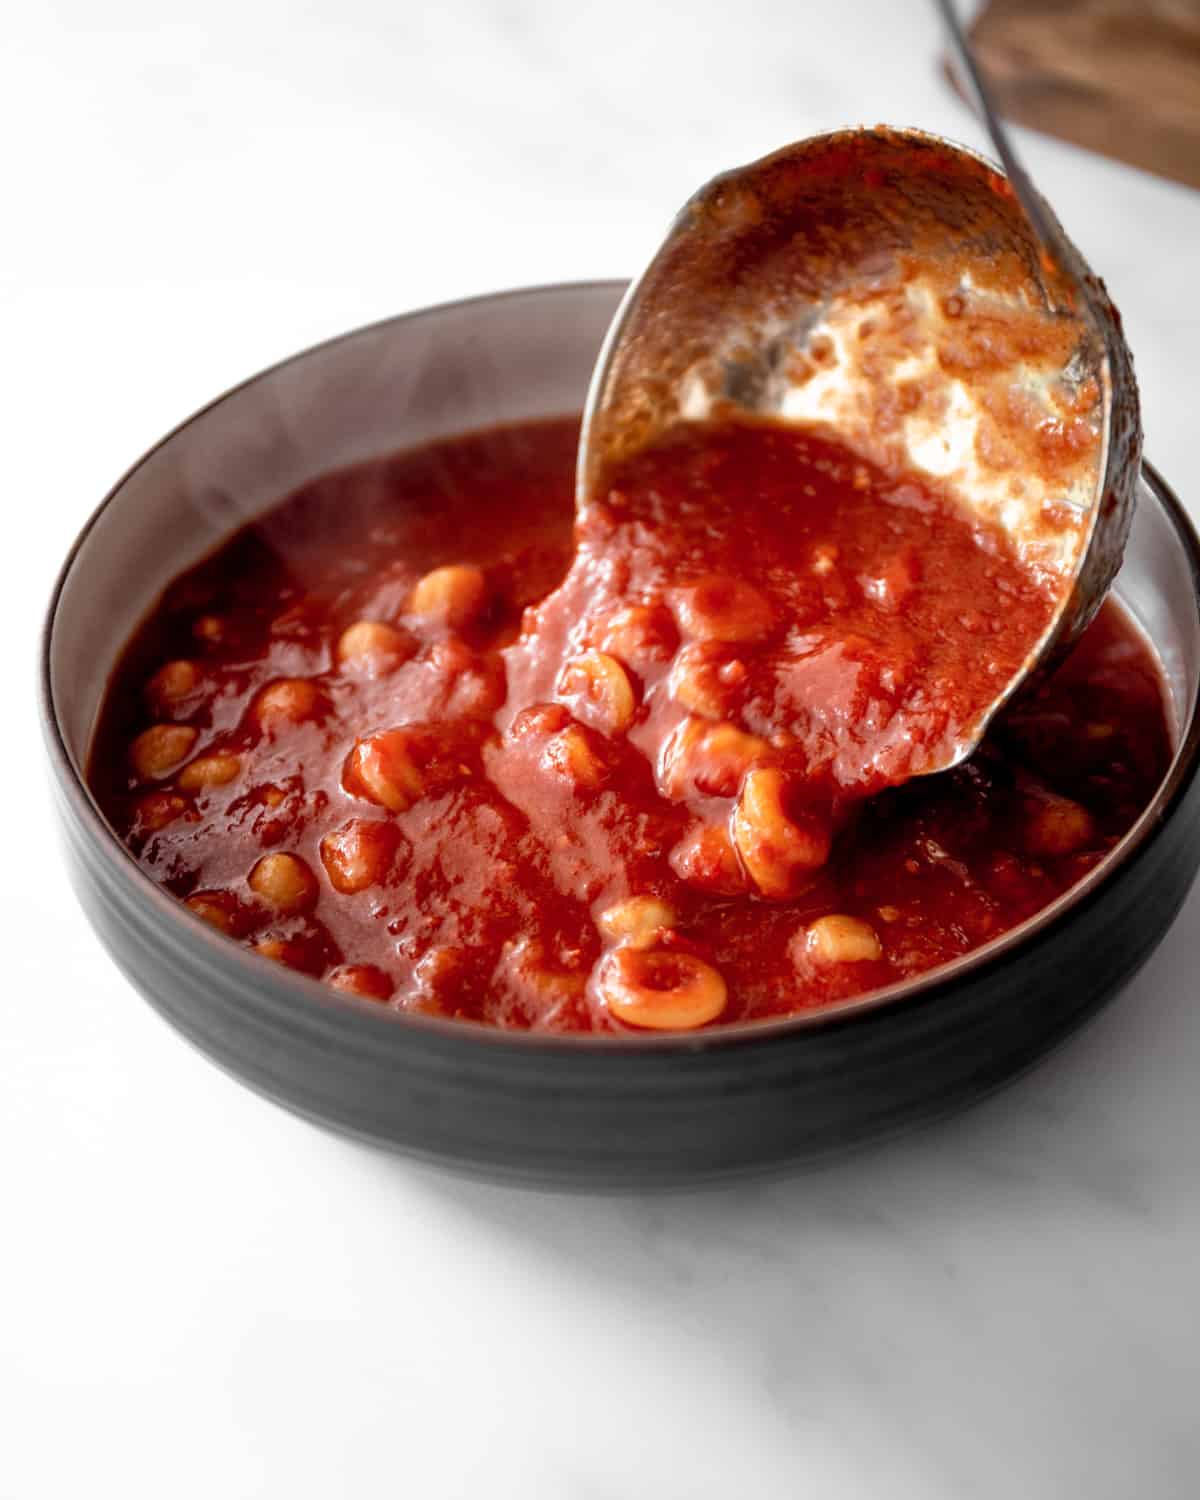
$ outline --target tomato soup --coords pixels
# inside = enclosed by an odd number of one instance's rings
[[[127,650],[107,694],[89,775],[102,809],[143,869],[199,917],[254,952],[386,1006],[511,1027],[567,1032],[687,1029],[789,1015],[914,976],[984,944],[1052,902],[1105,856],[1147,804],[1171,756],[1163,688],[1153,655],[1119,606],[1108,603],[1062,667],[1002,713],[970,760],[936,776],[1051,620],[1050,586],[946,495],[908,475],[883,475],[821,431],[752,424],[686,426],[625,463],[604,498],[574,523],[575,420],[498,427],[329,475],[305,487],[172,584]]]

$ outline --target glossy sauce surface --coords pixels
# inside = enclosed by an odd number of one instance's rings
[[[1164,772],[1170,752],[1159,672],[1143,641],[1110,603],[1062,670],[998,721],[969,765],[899,786],[993,697],[1048,619],[1047,597],[996,537],[965,525],[950,502],[909,479],[886,478],[820,434],[749,427],[689,430],[637,457],[573,537],[574,420],[481,433],[319,479],[172,585],[127,652],[111,688],[94,750],[90,779],[111,822],[150,875],[237,942],[382,1003],[507,1025],[565,1030],[675,1029],[778,1016],[872,989],[961,955],[1034,913],[1091,868],[1132,824]]]

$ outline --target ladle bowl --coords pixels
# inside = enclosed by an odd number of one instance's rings
[[[735,416],[820,424],[876,466],[946,488],[978,521],[1000,529],[1053,596],[1052,617],[1015,674],[921,771],[940,771],[972,752],[993,716],[1032,673],[1053,664],[1087,626],[1117,573],[1130,525],[1141,459],[1141,431],[1132,363],[1111,301],[1041,199],[1037,232],[1002,171],[975,153],[929,133],[880,127],[840,131],[807,139],[710,181],[683,207],[651,262],[624,298],[601,350],[585,410],[576,495],[580,509],[604,495],[612,469],[678,423]]]

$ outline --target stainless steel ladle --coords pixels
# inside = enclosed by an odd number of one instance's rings
[[[938,0],[967,84],[975,96],[1005,171],[965,148],[917,130],[855,129],[814,137],[711,180],[685,204],[650,263],[623,299],[599,356],[586,406],[577,477],[577,509],[604,495],[612,468],[679,422],[736,414],[826,424],[868,460],[945,484],[981,519],[999,526],[1053,590],[1054,616],[1016,674],[927,772],[956,763],[974,750],[992,717],[1031,674],[1052,663],[1085,629],[1116,575],[1131,519],[1142,450],[1137,391],[1118,313],[1019,163],[991,104],[948,0]]]

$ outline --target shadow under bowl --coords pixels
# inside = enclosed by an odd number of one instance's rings
[[[108,495],[75,542],[54,590],[44,633],[41,690],[43,722],[72,877],[88,916],[120,967],[163,1016],[206,1055],[262,1094],[325,1125],[455,1168],[515,1181],[618,1188],[685,1183],[820,1159],[968,1104],[1026,1067],[1119,992],[1166,933],[1200,865],[1200,721],[1200,545],[1179,503],[1148,465],[1117,592],[1156,647],[1170,691],[1177,738],[1173,762],[1150,807],[1117,848],[1078,885],[1025,924],[960,960],[913,980],[816,1013],[687,1035],[552,1037],[394,1012],[343,995],[228,942],[150,881],[116,837],[87,789],[83,771],[104,688],[125,643],[170,579],[295,488],[323,472],[476,427],[579,411],[597,350],[625,285],[607,282],[533,288],[436,307],[373,325],[296,356],[249,380],[189,419],[141,459]]]

